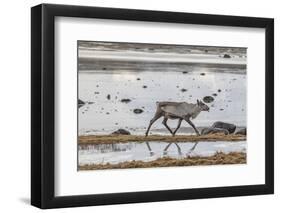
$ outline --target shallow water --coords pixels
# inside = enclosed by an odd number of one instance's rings
[[[195,149],[191,153],[190,150],[194,145],[194,143],[178,142],[178,148],[173,142],[170,146],[165,153],[164,150],[166,146],[170,143],[164,142],[149,142],[149,144],[153,153],[151,153],[146,143],[141,143],[133,142],[113,144],[83,145],[79,145],[79,165],[92,164],[104,164],[106,163],[115,164],[127,161],[137,160],[146,161],[151,161],[165,156],[175,158],[182,158],[187,156],[209,156],[213,155],[217,152],[222,152],[226,153],[233,152],[246,152],[246,141],[236,142],[227,142],[223,141],[217,142],[205,142],[203,141],[198,143]]]
[[[79,109],[79,135],[92,134],[109,134],[117,129],[122,128],[127,129],[133,134],[144,134],[150,120],[154,115],[157,101],[175,101],[179,102],[184,101],[190,103],[196,103],[196,99],[201,99],[205,96],[215,94],[215,102],[208,104],[211,112],[201,112],[197,118],[193,121],[196,127],[200,127],[210,126],[216,121],[221,121],[234,123],[238,126],[246,126],[246,75],[226,72],[209,72],[210,68],[195,67],[190,73],[184,74],[179,71],[169,71],[169,68],[162,67],[164,72],[146,71],[137,72],[119,71],[99,71],[79,72],[79,98],[84,101],[89,103]],[[162,120],[161,118],[151,127],[151,133],[155,134],[156,130],[163,129]],[[168,124],[172,129],[176,127],[177,121],[168,120]],[[137,108],[142,109],[144,113],[136,114],[132,111]],[[128,99],[132,101],[128,103],[122,103],[120,99]],[[190,127],[187,123],[183,122],[181,127]],[[183,93],[180,89],[187,89]],[[205,72],[205,76],[200,74]]]

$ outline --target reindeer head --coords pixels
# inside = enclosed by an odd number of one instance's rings
[[[201,110],[202,111],[208,111],[209,113],[209,108],[206,104],[201,101],[197,100],[197,104],[198,106]]]

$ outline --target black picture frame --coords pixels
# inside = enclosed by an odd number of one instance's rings
[[[115,204],[149,202],[176,200],[206,198],[268,194],[274,193],[274,20],[270,18],[264,18],[233,16],[215,15],[157,11],[122,9],[95,7],[42,4],[31,8],[31,204],[37,207],[45,209],[50,208],[70,207]],[[83,195],[63,196],[57,197],[54,195],[55,183],[55,155],[55,140],[54,136],[55,130],[55,85],[54,52],[55,48],[54,39],[54,25],[55,17],[68,17],[93,18],[137,21],[171,23],[210,25],[258,28],[264,28],[266,36],[265,61],[266,118],[265,153],[265,184],[259,185],[230,186],[209,188],[186,189],[121,193]]]

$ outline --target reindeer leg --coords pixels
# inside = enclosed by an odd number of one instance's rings
[[[182,155],[181,149],[179,145],[176,143],[175,144],[177,147],[179,155]]]
[[[195,149],[199,142],[198,140],[189,151],[190,154],[194,149]]]
[[[169,131],[173,136],[173,133],[169,126],[168,127],[167,122],[168,118],[166,117],[164,117],[164,121],[163,119],[162,123]]]
[[[156,113],[152,119],[151,120],[148,127],[146,132],[145,135],[146,136],[148,136],[149,131],[153,123],[159,119],[162,115],[161,113]]]
[[[149,142],[146,142],[146,144],[150,153],[150,154],[152,157],[154,153],[151,148]]]
[[[198,137],[199,135],[200,137],[200,134],[198,130],[197,130],[195,126],[190,120],[191,119],[185,119],[186,122],[192,126],[195,131]]]
[[[173,133],[173,136],[175,136],[176,132],[177,132],[181,125],[181,123],[183,119],[179,119],[178,124],[176,128]]]
[[[168,148],[170,147],[172,143],[169,143],[165,148],[163,151],[163,154],[166,155],[167,153]]]

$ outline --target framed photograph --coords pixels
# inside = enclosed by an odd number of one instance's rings
[[[140,10],[42,4],[31,8],[31,79],[32,110],[31,171],[31,204],[40,208],[51,208],[98,205],[146,202],[268,194],[273,194],[274,188],[274,20],[269,18],[244,17]]]

